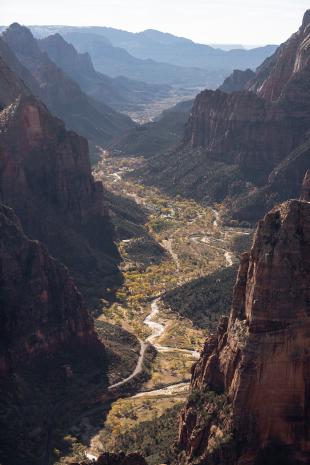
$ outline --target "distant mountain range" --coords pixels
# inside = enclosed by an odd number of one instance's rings
[[[191,40],[181,37],[151,29],[146,30],[138,33],[133,33],[112,28],[105,27],[69,28],[60,28],[51,26],[44,30],[44,26],[40,28],[32,27],[33,32],[46,35],[46,32],[55,28],[61,33],[67,34],[75,32],[99,35],[109,41],[110,45],[124,49],[136,58],[143,59],[151,59],[158,62],[162,62],[184,67],[195,67],[208,70],[227,69],[233,70],[236,67],[240,69],[248,68],[256,68],[267,56],[272,54],[278,45],[268,45],[247,50],[242,47],[225,50],[207,45],[196,43]]]
[[[275,44],[249,50],[241,49],[235,49],[227,51],[202,44],[197,44],[190,40],[154,30],[148,30],[138,33],[133,33],[105,27],[38,26],[30,26],[32,31],[36,37],[43,38],[52,34],[58,33],[75,46],[79,52],[85,52],[89,53],[97,70],[112,77],[122,76],[151,83],[168,84],[178,86],[183,86],[217,88],[235,68],[244,69],[250,68],[255,69],[264,59],[272,54],[276,48]]]
[[[82,90],[92,97],[102,102],[111,106],[115,109],[125,111],[136,109],[138,105],[151,103],[155,100],[157,101],[168,96],[172,87],[165,85],[150,84],[140,81],[131,80],[123,76],[112,78],[95,70],[89,53],[78,53],[72,44],[70,44],[58,33],[37,41],[41,50],[46,52],[53,61],[69,76],[73,79],[78,82]]]

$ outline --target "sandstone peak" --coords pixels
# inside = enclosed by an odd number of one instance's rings
[[[194,367],[189,400],[183,413],[180,428],[179,448],[187,453],[188,463],[208,465],[222,463],[226,465],[244,464],[267,465],[275,464],[296,465],[305,465],[309,463],[310,455],[309,411],[308,406],[310,379],[309,363],[310,325],[310,294],[309,290],[310,270],[310,203],[293,199],[278,206],[268,213],[258,226],[251,252],[243,256],[235,288],[230,319],[222,322],[216,335],[208,338],[201,358]],[[199,405],[192,399],[200,399]]]
[[[36,55],[41,52],[39,52],[39,48],[36,41],[31,32],[26,26],[23,26],[18,23],[12,23],[2,34],[4,39],[17,54],[23,53],[27,50],[28,55]]]
[[[310,9],[308,9],[305,13],[303,17],[302,27],[304,28],[304,27],[308,26],[308,25],[310,22]]]

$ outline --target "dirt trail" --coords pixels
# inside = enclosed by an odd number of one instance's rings
[[[161,241],[160,244],[165,249],[166,249],[171,256],[174,261],[176,265],[176,271],[178,272],[180,269],[180,262],[178,256],[176,252],[174,252],[172,244],[173,244],[173,240],[170,238],[171,239]]]
[[[141,373],[143,369],[145,354],[148,344],[143,341],[139,338],[140,345],[141,347],[139,357],[135,368],[131,375],[130,375],[124,379],[112,385],[110,385],[108,389],[111,390],[123,386]]]
[[[157,298],[152,301],[151,306],[151,313],[145,318],[144,322],[152,331],[152,333],[147,339],[148,342],[153,344],[157,351],[161,353],[175,352],[179,352],[190,355],[194,358],[198,359],[200,355],[199,352],[186,349],[176,348],[175,347],[163,346],[159,344],[154,343],[156,339],[163,335],[165,331],[165,326],[159,322],[153,321],[159,313],[159,304],[160,298]]]

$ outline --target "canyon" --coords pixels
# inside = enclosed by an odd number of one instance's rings
[[[208,68],[195,69],[173,61],[170,55],[183,46],[192,53],[193,63],[205,53],[216,64],[218,59],[236,60],[265,58],[273,46],[247,51],[222,52],[154,30],[135,35],[109,28],[27,27],[14,23],[0,35],[0,411],[0,462],[4,465],[160,465],[307,465],[310,460],[309,284],[310,268],[309,62],[310,12],[306,11],[300,29],[256,69],[235,69],[218,90],[205,89],[192,100],[197,88],[187,88],[188,80],[215,77]],[[133,76],[117,77],[102,73],[106,65],[124,67],[124,60],[140,74],[149,76],[148,82],[134,81]],[[142,59],[145,53],[165,56],[169,63]],[[141,40],[140,58],[129,54]],[[164,70],[171,72],[164,82],[155,82],[157,72],[164,80]],[[160,113],[170,103],[179,103]]]
[[[196,97],[185,131],[183,140],[178,147],[146,161],[145,165],[135,175],[151,185],[156,185],[172,194],[184,195],[207,204],[214,202],[225,203],[230,213],[230,219],[254,223],[278,202],[298,196],[305,170],[309,168],[308,138],[309,120],[309,90],[307,84],[309,77],[309,50],[307,45],[309,40],[309,15],[307,11],[300,29],[257,69],[254,78],[252,73],[240,72],[231,77],[231,84],[239,75],[238,92],[228,87],[228,93],[221,90],[205,90]]]

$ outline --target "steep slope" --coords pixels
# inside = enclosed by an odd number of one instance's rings
[[[160,117],[155,121],[138,126],[130,131],[118,141],[111,145],[110,149],[130,155],[141,155],[145,157],[153,156],[168,151],[177,146],[181,143],[186,122],[187,122],[193,104],[193,100],[188,100],[177,104],[173,107],[163,111]]]
[[[90,57],[89,53],[78,53],[73,46],[65,41],[60,34],[56,33],[38,41],[39,46],[41,50],[46,52],[53,61],[69,76],[78,83],[84,92],[97,100],[112,106],[116,110],[127,110],[137,109],[139,105],[154,102],[168,96],[170,90],[170,86],[160,85],[153,85],[138,81],[131,80],[125,77],[111,78],[95,70]]]
[[[31,238],[41,240],[53,255],[69,267],[83,290],[88,291],[92,288],[98,287],[101,291],[118,277],[118,253],[113,241],[113,231],[104,201],[102,185],[95,182],[91,174],[87,141],[74,133],[66,130],[62,122],[50,114],[45,106],[34,97],[30,93],[11,71],[4,62],[0,61],[0,89],[8,88],[0,102],[0,176],[1,200],[14,209],[21,221],[27,235]]]
[[[309,58],[310,16],[307,11],[300,29],[270,58],[259,68],[254,79],[247,84],[248,90],[228,94],[220,91],[204,91],[197,96],[185,131],[183,146],[171,153],[169,157],[159,157],[150,161],[148,168],[141,173],[148,181],[157,183],[172,192],[190,196],[200,200],[222,202],[228,203],[230,212],[234,218],[255,221],[271,206],[279,201],[298,196],[298,189],[310,162],[308,154],[308,131],[310,127],[310,89],[309,85],[310,71]]]
[[[50,60],[47,54],[42,52],[29,30],[15,23],[2,33],[2,38],[16,55],[21,64],[28,69],[39,88],[39,94],[33,86],[31,86],[32,92],[42,99],[52,113],[64,120],[68,128],[72,129],[87,137],[93,142],[99,144],[106,144],[121,133],[126,131],[134,126],[133,122],[127,116],[119,114],[103,103],[94,100],[82,92],[78,84],[68,76]],[[17,74],[22,80],[23,75]],[[18,73],[18,68],[13,71]]]
[[[240,70],[234,70],[232,74],[226,78],[224,82],[219,88],[222,92],[231,93],[245,90],[247,84],[255,77],[255,72],[250,69],[248,69],[244,71]]]
[[[93,328],[92,321],[82,305],[82,300],[67,269],[59,262],[48,255],[48,251],[43,244],[37,241],[31,241],[24,233],[20,222],[12,210],[0,203],[1,254],[0,259],[0,275],[1,289],[0,293],[1,309],[1,323],[0,376],[6,375],[13,372],[22,364],[29,363],[38,356],[63,350],[66,345],[100,346]]]
[[[254,81],[248,85],[248,89],[254,91],[260,96],[270,100],[275,100],[279,99],[289,84],[291,80],[295,78],[296,74],[307,68],[310,64],[309,51],[309,39],[310,9],[304,14],[302,25],[298,32],[292,35],[290,39],[279,47],[275,54],[264,62],[258,69]]]
[[[306,201],[292,200],[274,208],[259,224],[251,252],[243,255],[235,288],[230,318],[223,318],[216,334],[208,338],[200,359],[194,367],[191,385],[191,393],[180,422],[179,448],[187,459],[181,463],[235,465],[304,465],[309,463],[310,457],[309,409],[310,385],[309,357],[310,329],[309,283],[310,275],[310,203]]]
[[[6,64],[15,75],[19,77],[22,83],[35,95],[40,96],[41,94],[40,88],[37,82],[33,77],[28,69],[22,65],[13,52],[0,35],[0,57]],[[1,92],[4,94],[0,97],[2,101],[5,94],[4,88],[4,84],[2,81],[2,87]],[[11,103],[11,98],[12,97],[8,96],[8,102]],[[26,89],[23,90],[26,92]]]
[[[54,427],[64,427],[65,422],[69,420],[71,411],[76,412],[80,407],[81,394],[85,398],[85,383],[88,379],[88,390],[100,385],[103,391],[107,384],[107,364],[104,346],[100,343],[94,330],[92,320],[88,314],[68,270],[59,262],[50,256],[45,246],[40,242],[31,240],[24,234],[20,221],[11,209],[0,203],[0,339],[0,462],[5,465],[15,465],[48,463],[49,443]]]

